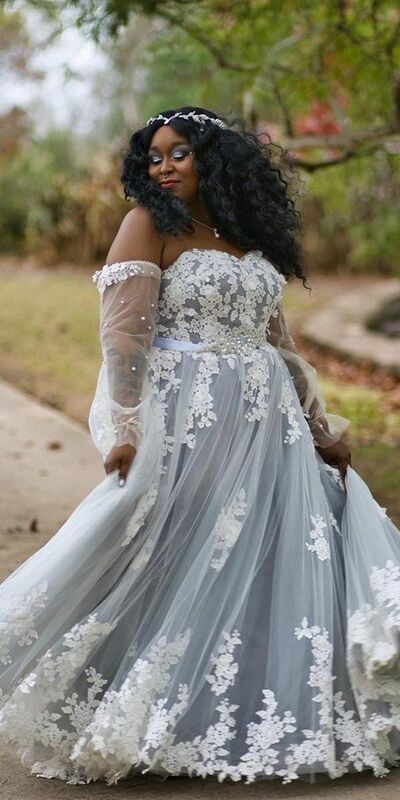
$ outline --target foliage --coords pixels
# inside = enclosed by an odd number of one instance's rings
[[[46,258],[56,257],[57,247],[65,251],[68,230],[71,258],[97,257],[123,208],[119,199],[117,149],[128,140],[128,130],[161,109],[189,102],[243,115],[252,126],[269,130],[273,138],[289,148],[306,171],[306,199],[302,201],[305,222],[304,241],[309,265],[327,270],[342,267],[356,271],[382,270],[388,274],[399,274],[399,167],[396,162],[400,148],[400,10],[395,0],[305,0],[301,5],[291,0],[119,0],[25,0],[53,17],[54,25],[75,22],[103,43],[109,58],[109,70],[100,74],[93,89],[104,112],[91,138],[91,147],[78,143],[80,176],[54,166],[52,153],[49,166],[44,153],[46,144],[35,141],[3,167],[0,189],[7,193],[0,201],[2,247],[43,247]],[[19,119],[0,120],[0,143],[10,146],[13,130],[19,126],[22,150],[29,139],[29,120],[22,114]],[[79,234],[80,221],[87,225],[89,197],[97,204],[97,189],[103,198],[112,185],[107,201],[98,199],[103,212],[93,212],[98,222],[90,227],[103,235],[103,244],[96,249],[92,234]],[[14,64],[18,63],[17,51],[28,54],[30,46],[20,26],[15,54],[10,57]],[[37,164],[26,164],[41,151]],[[113,219],[108,226],[105,221],[109,213]],[[29,197],[29,212],[23,207]]]
[[[391,137],[398,137],[400,121],[400,83],[397,73],[400,55],[400,10],[396,0],[352,0],[348,2],[325,0],[307,0],[300,4],[292,0],[138,0],[55,0],[55,5],[62,9],[75,9],[77,24],[90,29],[96,39],[106,35],[115,37],[134,12],[162,19],[171,30],[170,45],[176,31],[184,32],[187,42],[195,43],[220,69],[213,79],[218,82],[225,71],[234,84],[232,102],[240,100],[241,110],[254,125],[261,119],[270,119],[282,125],[287,142],[303,165],[310,169],[347,160],[359,154],[390,146]],[[310,100],[331,115],[333,124],[328,131],[323,124],[313,128],[311,136],[298,136],[304,128],[304,116],[310,111]],[[303,115],[303,125],[296,128],[298,115]],[[204,72],[198,75],[198,83],[204,83]],[[175,49],[175,54],[184,56],[183,49]],[[182,48],[182,39],[176,43]]]
[[[75,141],[68,131],[50,131],[44,136],[33,139],[29,145],[4,162],[0,171],[0,239],[2,251],[39,252],[42,261],[53,262],[60,259],[81,262],[90,262],[103,257],[118,226],[124,205],[120,194],[118,178],[118,163],[115,156],[91,152],[90,143],[79,140]]]
[[[325,171],[313,173],[308,182],[304,207],[305,233],[304,241],[308,263],[316,268],[325,270],[347,268],[353,272],[372,273],[377,272],[400,276],[400,227],[398,222],[400,205],[400,165],[398,157],[380,151],[368,160],[355,160],[336,167],[329,172],[329,181]]]

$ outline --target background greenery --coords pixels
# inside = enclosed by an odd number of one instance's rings
[[[98,296],[89,278],[94,265],[100,265],[127,207],[119,185],[120,158],[132,130],[161,110],[185,104],[196,104],[244,118],[249,125],[286,148],[298,167],[297,203],[304,217],[303,240],[308,271],[329,283],[324,302],[351,280],[368,279],[368,275],[400,276],[400,9],[396,0],[215,0],[20,0],[0,3],[0,70],[10,85],[28,82],[39,89],[45,81],[36,59],[57,42],[69,25],[96,42],[103,62],[86,79],[92,101],[90,124],[82,127],[73,120],[57,126],[41,107],[15,100],[0,110],[0,260],[3,300],[0,310],[0,374],[84,423],[93,394],[100,356],[97,334]],[[379,500],[400,524],[398,449],[400,441],[400,397],[391,379],[368,371],[350,373],[341,361],[332,371],[328,355],[317,364],[329,408],[351,419],[351,442],[355,464]],[[309,297],[300,284],[287,286],[287,313],[295,328],[310,310]],[[70,66],[65,73],[65,88],[81,77]]]
[[[0,248],[5,252],[33,253],[43,261],[56,263],[60,257],[79,263],[101,260],[124,209],[118,182],[119,160],[131,130],[159,110],[191,103],[244,117],[248,123],[288,148],[299,167],[303,182],[297,201],[304,214],[304,243],[310,268],[399,274],[400,227],[398,221],[400,202],[400,8],[395,0],[305,0],[301,4],[290,0],[107,0],[32,0],[23,4],[4,3],[0,16],[0,38],[2,65],[16,80],[27,77],[40,83],[41,77],[34,68],[36,49],[44,47],[30,36],[23,8],[41,12],[54,39],[66,25],[77,25],[97,41],[108,62],[92,79],[92,90],[98,101],[91,130],[79,134],[72,128],[38,130],[28,108],[10,107],[0,118]]]

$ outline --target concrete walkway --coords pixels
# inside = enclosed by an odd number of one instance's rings
[[[103,477],[103,467],[86,431],[78,424],[0,381],[0,468],[2,479],[0,486],[1,515],[0,536],[1,577],[5,577],[54,533],[83,498]],[[393,770],[387,778],[379,780],[366,773],[331,781],[327,779],[314,785],[297,782],[284,786],[279,783],[262,781],[252,785],[196,778],[169,779],[161,782],[147,778],[140,778],[111,787],[99,782],[82,786],[69,786],[61,781],[35,778],[20,762],[16,755],[0,746],[0,800],[54,800],[61,797],[67,800],[113,800],[132,800],[136,798],[143,800],[195,800],[200,797],[215,800],[254,800],[267,797],[273,799],[297,797],[327,800],[398,800],[400,793],[400,770]]]
[[[400,294],[400,280],[386,280],[369,281],[353,290],[347,290],[336,296],[329,302],[325,299],[321,311],[312,313],[301,322],[301,333],[304,338],[350,357],[356,361],[365,361],[377,364],[400,376],[400,344],[398,338],[389,338],[381,334],[366,330],[364,324],[365,320],[379,309],[384,302],[394,296]]]

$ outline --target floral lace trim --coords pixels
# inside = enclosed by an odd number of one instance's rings
[[[234,662],[233,656],[233,652],[236,646],[241,643],[241,639],[239,631],[235,630],[231,634],[225,631],[222,632],[223,641],[218,648],[215,654],[211,656],[210,662],[214,667],[214,674],[211,673],[204,676],[210,685],[211,691],[217,695],[224,694],[230,686],[234,685],[235,680],[235,676],[238,672],[238,664]]]
[[[137,534],[140,529],[143,525],[150,511],[154,505],[158,495],[158,490],[156,486],[152,486],[139,498],[135,511],[128,524],[125,537],[120,546],[125,546],[129,544]]]
[[[345,491],[345,487],[340,473],[339,469],[325,462],[324,462],[323,466],[325,470],[330,476],[334,481],[337,486],[342,490]]]
[[[305,767],[323,769],[334,779],[350,769],[372,768],[376,776],[386,775],[381,739],[389,726],[400,729],[400,709],[391,703],[389,709],[390,718],[376,713],[369,714],[369,719],[358,719],[354,708],[346,708],[342,692],[332,693],[335,677],[332,673],[333,647],[326,628],[309,624],[306,616],[294,631],[296,640],[310,640],[311,654],[308,684],[312,691],[311,701],[317,706],[318,728],[299,731],[295,715],[288,708],[280,716],[274,691],[267,688],[262,690],[262,708],[255,713],[260,720],[248,722],[246,743],[249,747],[235,764],[230,763],[228,743],[237,737],[234,713],[239,707],[224,698],[215,706],[216,719],[205,731],[192,739],[175,743],[177,723],[189,706],[190,696],[187,684],[177,684],[175,701],[168,707],[168,697],[162,694],[171,685],[173,668],[180,664],[190,642],[190,629],[168,641],[164,634],[136,661],[118,690],[106,690],[100,702],[98,697],[107,681],[90,665],[80,672],[90,654],[116,625],[98,622],[94,613],[86,622],[74,627],[64,638],[64,650],[56,657],[50,650],[42,657],[35,672],[31,673],[14,692],[0,716],[0,727],[11,739],[27,746],[25,758],[30,759],[30,746],[35,742],[43,745],[48,755],[51,748],[54,753],[46,761],[33,763],[32,771],[44,777],[59,777],[71,784],[106,778],[108,785],[115,783],[137,764],[146,766],[145,772],[159,766],[170,774],[217,775],[220,782],[229,776],[235,782],[245,777],[248,784],[263,776],[276,774],[287,783],[300,777]],[[210,659],[212,671],[204,676],[213,695],[225,695],[235,682],[238,666],[233,657],[234,648],[242,643],[239,631],[222,631],[222,642]],[[86,677],[86,697],[66,693],[80,673]],[[339,758],[335,756],[334,739],[342,744]],[[48,704],[59,701],[52,711]],[[68,724],[62,728],[62,717]]]
[[[167,432],[167,419],[169,406],[170,392],[175,394],[179,391],[181,384],[181,378],[176,375],[176,366],[182,363],[183,352],[163,350],[157,348],[153,348],[150,355],[149,368],[149,380],[153,397],[153,410],[155,417],[155,422],[161,434],[163,464],[162,471],[165,473],[167,467],[165,460],[172,452],[175,442],[175,437]]]
[[[152,262],[144,260],[136,260],[134,261],[116,262],[110,265],[104,265],[102,269],[95,272],[92,277],[93,282],[96,283],[99,292],[102,293],[106,287],[120,282],[136,275],[159,278],[162,274],[162,270]]]
[[[256,337],[261,346],[265,341],[265,331],[269,317],[282,293],[284,279],[271,264],[264,259],[253,258],[248,260],[234,259],[229,255],[216,261],[216,252],[187,251],[174,263],[173,267],[164,272],[158,304],[158,334],[172,338],[206,341],[221,338],[221,343],[227,337],[226,345],[230,347],[232,338],[251,332],[251,338]]]
[[[284,444],[294,444],[303,435],[297,418],[297,412],[293,400],[293,398],[290,381],[284,378],[283,384],[281,400],[278,407],[281,411],[282,415],[287,416],[288,427],[284,439]]]
[[[192,449],[196,446],[195,426],[201,429],[205,427],[210,427],[217,419],[214,409],[213,398],[212,394],[210,390],[213,376],[219,374],[220,369],[217,355],[209,353],[205,358],[203,354],[192,354],[192,358],[200,358],[199,366],[194,381],[189,402],[185,427],[184,440],[188,447]]]
[[[329,543],[324,531],[327,527],[327,524],[321,515],[317,514],[316,516],[311,516],[311,520],[313,524],[313,528],[308,532],[313,543],[311,544],[305,541],[305,546],[310,552],[314,552],[320,561],[330,560],[331,556]]]
[[[96,695],[100,694],[107,681],[91,666],[84,668],[85,663],[103,639],[111,633],[117,623],[101,622],[97,620],[97,614],[93,613],[83,622],[75,626],[63,636],[59,654],[50,649],[40,658],[34,670],[28,674],[9,697],[0,714],[0,730],[8,742],[17,742],[26,748],[26,756],[33,752],[36,744],[42,744],[48,754],[53,749],[53,756],[44,762],[35,761],[31,770],[42,777],[56,777],[76,783],[85,782],[85,777],[68,758],[79,733],[87,727],[99,702]],[[68,696],[68,689],[81,672],[86,676],[87,694],[82,698],[75,692]],[[67,727],[61,727],[63,719]]]
[[[244,397],[249,403],[251,407],[245,412],[245,417],[249,422],[258,421],[267,416],[269,408],[270,382],[270,372],[267,353],[264,349],[262,352],[257,351],[253,351],[251,362],[246,370],[246,382],[245,386]]]
[[[25,596],[20,594],[10,598],[2,609],[3,617],[10,620],[0,625],[0,662],[6,665],[12,663],[11,652],[11,647],[14,642],[20,647],[29,646],[34,640],[38,638],[38,634],[35,628],[35,609],[46,607],[47,593],[47,582],[45,581],[35,587],[30,594]]]
[[[211,567],[217,571],[221,570],[240,534],[243,526],[243,521],[239,521],[238,517],[244,517],[247,509],[246,494],[245,489],[241,488],[236,494],[232,501],[227,507],[223,507],[218,516],[213,532],[215,538],[214,555],[210,563]]]
[[[188,646],[190,639],[189,628],[169,643],[164,635],[151,646],[145,658],[137,659],[120,689],[106,692],[91,723],[76,743],[71,756],[81,767],[87,767],[91,776],[106,775],[112,783],[129,772],[131,759],[148,762],[150,749],[162,748],[169,728],[173,726],[186,707],[189,699],[188,688],[184,683],[178,686],[177,701],[170,709],[166,708],[167,699],[156,696],[168,686],[171,668],[179,663]],[[119,743],[118,752],[115,747],[115,740]]]

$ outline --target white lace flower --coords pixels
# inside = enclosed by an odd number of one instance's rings
[[[204,676],[211,686],[211,690],[217,695],[223,694],[227,691],[228,687],[234,684],[235,676],[238,671],[238,664],[233,661],[233,652],[236,646],[241,643],[239,631],[235,630],[231,634],[225,631],[222,631],[223,641],[218,648],[216,654],[212,655],[210,660],[213,665],[213,674],[205,674]]]
[[[238,518],[245,517],[247,506],[245,489],[241,488],[235,495],[230,504],[222,509],[218,517],[212,533],[214,539],[213,556],[210,563],[211,567],[217,571],[221,570],[240,534],[243,526],[243,521]]]
[[[302,435],[299,423],[297,417],[297,411],[294,404],[292,391],[293,391],[290,381],[286,379],[283,379],[282,386],[282,393],[280,402],[278,407],[281,411],[282,415],[287,417],[287,422],[288,426],[284,438],[284,443],[289,444],[294,444]]]
[[[12,664],[12,648],[15,644],[19,647],[25,647],[30,645],[38,636],[35,626],[35,610],[45,607],[47,599],[47,581],[43,581],[27,595],[20,594],[9,597],[2,609],[2,617],[7,621],[0,624],[0,662],[4,664]]]
[[[121,546],[125,546],[129,544],[143,525],[150,511],[154,505],[158,495],[158,488],[152,485],[139,499],[135,511],[128,524],[125,537],[121,543]]]
[[[309,533],[310,537],[314,542],[311,544],[305,541],[305,545],[308,550],[315,553],[318,559],[322,561],[330,560],[330,546],[325,534],[325,529],[327,528],[327,524],[321,515],[317,514],[315,517],[311,515],[311,519],[313,526]]]

